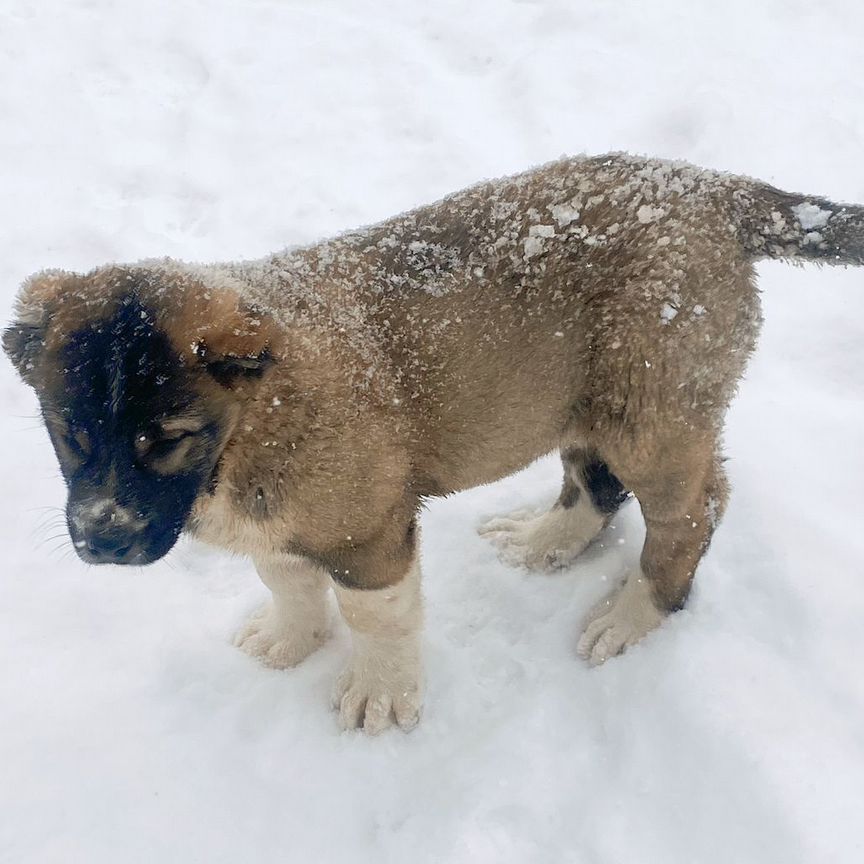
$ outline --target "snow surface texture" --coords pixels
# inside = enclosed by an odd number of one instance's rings
[[[63,533],[49,506],[63,504],[63,489],[32,397],[0,363],[3,501],[0,650],[0,862],[495,862],[634,862],[861,862],[864,791],[864,605],[861,479],[864,474],[864,272],[760,266],[767,319],[761,346],[728,421],[732,505],[700,570],[689,607],[623,657],[591,670],[574,655],[580,621],[637,558],[642,535],[638,507],[631,503],[580,561],[555,576],[533,575],[502,565],[474,528],[495,514],[545,505],[559,492],[560,468],[553,457],[506,481],[432,504],[423,518],[428,692],[423,720],[412,734],[341,734],[328,705],[330,688],[349,651],[345,629],[293,672],[268,670],[231,645],[232,636],[267,595],[249,564],[185,542],[166,561],[145,570],[87,569],[48,538]],[[628,149],[758,176],[792,190],[863,202],[864,7],[850,2],[600,2],[491,0],[383,3],[376,0],[120,3],[103,0],[3,0],[0,4],[0,205],[2,298],[7,317],[16,286],[30,271],[168,254],[194,260],[251,257],[388,216],[478,180],[526,168],[564,153]]]

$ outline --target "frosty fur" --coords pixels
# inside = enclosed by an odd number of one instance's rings
[[[682,604],[728,498],[720,453],[721,421],[759,333],[760,315],[752,262],[767,256],[844,264],[864,264],[864,211],[813,197],[789,195],[753,180],[621,154],[561,160],[514,177],[483,183],[383,223],[256,261],[196,267],[169,260],[103,267],[83,276],[56,272],[31,277],[18,298],[18,321],[5,332],[4,347],[27,381],[41,394],[60,392],[59,356],[71,335],[108,318],[132,293],[174,345],[178,367],[194,371],[196,405],[219,425],[217,470],[189,511],[185,528],[205,540],[252,557],[275,599],[272,609],[237,638],[243,648],[277,666],[299,662],[327,633],[322,574],[334,579],[340,608],[354,636],[355,655],[337,687],[335,699],[343,725],[378,732],[394,721],[408,729],[419,717],[422,676],[419,652],[420,604],[416,517],[421,500],[500,479],[557,448],[603,464],[639,501],[648,527],[639,570],[593,614],[578,649],[595,664],[635,643]],[[601,529],[604,519],[582,493],[581,505],[568,508],[563,500],[539,521],[486,526],[521,565],[568,563]]]

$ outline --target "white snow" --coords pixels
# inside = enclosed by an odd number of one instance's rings
[[[524,257],[527,259],[541,254],[544,250],[544,240],[551,237],[555,236],[555,230],[553,225],[539,224],[529,226],[528,236],[524,242]]]
[[[790,208],[795,215],[803,229],[808,232],[826,225],[829,219],[833,215],[830,210],[826,210],[810,202],[806,202],[794,206]]]
[[[571,223],[579,219],[580,213],[579,209],[571,204],[556,204],[548,207],[551,214],[561,228],[565,227]]]
[[[669,324],[677,315],[679,310],[676,307],[669,303],[664,303],[660,312],[660,317],[664,324]]]
[[[864,626],[861,478],[864,474],[864,272],[760,265],[766,324],[761,344],[729,419],[726,441],[734,496],[685,610],[623,657],[591,670],[575,656],[580,622],[638,558],[643,528],[632,503],[581,561],[555,577],[532,575],[502,565],[474,528],[494,514],[549,503],[558,492],[561,473],[554,457],[493,486],[432,503],[423,518],[428,693],[423,721],[412,734],[342,735],[328,706],[329,690],[349,651],[345,631],[291,673],[266,670],[231,646],[231,637],[266,594],[249,563],[185,542],[165,561],[143,570],[85,568],[62,538],[63,487],[31,393],[0,363],[3,506],[0,527],[0,862],[226,862],[582,864],[859,862],[864,854]],[[784,188],[842,200],[864,200],[860,82],[864,76],[864,8],[852,3],[806,4],[537,0],[381,4],[372,0],[119,3],[107,0],[5,0],[1,14],[0,290],[7,320],[17,284],[33,270],[169,255],[194,260],[252,257],[397,213],[480,179],[522,169],[562,154],[627,149],[755,175]],[[804,78],[790,73],[789,56],[819,56]]]
[[[645,224],[652,222],[658,219],[664,212],[662,208],[652,206],[647,204],[639,206],[636,215],[639,222]]]

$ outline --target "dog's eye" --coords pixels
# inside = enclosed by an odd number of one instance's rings
[[[76,471],[87,462],[92,454],[92,443],[88,434],[81,428],[73,425],[56,412],[48,410],[44,413],[47,427],[62,467],[66,471]]]
[[[169,455],[180,443],[192,437],[195,433],[190,430],[177,429],[168,431],[163,430],[137,433],[135,440],[135,448],[139,457],[145,457],[155,459]]]

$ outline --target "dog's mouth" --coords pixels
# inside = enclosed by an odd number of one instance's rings
[[[120,542],[105,542],[103,539],[91,539],[85,540],[73,540],[73,546],[79,558],[85,563],[94,565],[111,564],[125,566],[144,566],[158,561],[170,551],[171,546],[164,551],[155,551],[136,541],[124,544]]]
[[[95,518],[86,519],[69,507],[67,520],[70,537],[76,553],[81,560],[90,565],[111,564],[125,566],[144,566],[162,559],[175,545],[181,533],[182,525],[159,525],[139,519],[131,519],[123,513],[123,508],[107,508]]]

